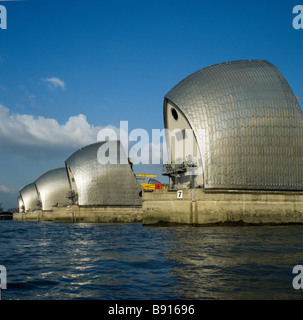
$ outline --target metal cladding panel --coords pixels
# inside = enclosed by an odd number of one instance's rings
[[[20,190],[20,195],[23,201],[24,206],[26,211],[30,210],[33,211],[37,209],[38,209],[38,204],[37,206],[39,200],[38,195],[35,184],[33,183],[31,183]]]
[[[241,60],[214,65],[198,71],[186,78],[178,84],[165,96],[164,108],[165,114],[166,102],[170,101],[181,110],[189,122],[196,135],[201,153],[205,188],[234,189],[291,190],[303,190],[303,147],[302,112],[296,98],[287,82],[277,68],[267,61],[261,60]]]
[[[19,212],[23,212],[23,208],[24,204],[22,199],[20,195],[17,200],[18,200],[18,202]]]
[[[108,141],[106,142],[100,142],[89,145],[77,151],[66,160],[66,165],[72,187],[74,183],[78,197],[78,204],[83,206],[96,205],[120,205],[125,206],[138,205],[142,205],[142,199],[139,194],[142,190],[133,173],[123,149],[120,150],[120,141]],[[117,152],[109,152],[109,164],[102,164],[98,161],[98,150],[102,147],[108,146],[110,150],[117,150]],[[103,157],[101,151],[99,157]]]
[[[67,195],[70,190],[70,186],[65,166],[62,168],[54,169],[47,172],[38,178],[35,182],[37,189],[42,205],[42,210],[52,210],[56,204],[62,205],[66,205],[70,203],[67,198]]]

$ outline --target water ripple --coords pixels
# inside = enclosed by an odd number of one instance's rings
[[[2,299],[191,299],[302,299],[302,294],[292,288],[292,268],[298,264],[303,264],[302,247],[303,247],[302,226],[256,227],[203,227],[199,228],[187,227],[144,227],[140,224],[66,224],[7,221],[0,221],[1,264],[6,267],[8,280],[7,290],[2,290]]]

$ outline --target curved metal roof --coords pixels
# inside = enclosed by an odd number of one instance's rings
[[[72,188],[78,195],[78,204],[83,206],[96,205],[120,205],[124,206],[139,205],[143,204],[140,195],[142,189],[135,177],[123,149],[119,141],[107,141],[105,142],[100,142],[89,145],[79,150],[70,156],[66,161],[67,170]],[[117,153],[109,152],[108,159],[110,163],[104,164],[100,164],[106,162],[106,153],[98,152],[101,147],[108,147],[112,150],[117,150]]]
[[[242,60],[217,64],[198,71],[187,77],[178,84],[165,96],[164,105],[165,116],[168,101],[172,102],[184,115],[190,124],[196,135],[202,159],[205,188],[285,190],[303,190],[303,184],[303,116],[298,102],[289,85],[278,69],[266,60]],[[166,129],[168,120],[164,119]]]
[[[67,198],[68,193],[70,190],[70,186],[65,166],[64,168],[59,168],[51,170],[45,173],[38,178],[35,182],[36,186],[42,205],[42,210],[52,210],[56,204],[63,205],[67,205],[69,202]]]
[[[33,211],[37,209],[38,209],[38,202],[40,201],[38,195],[35,183],[31,183],[20,190],[20,195],[22,199],[25,209],[25,211],[29,211],[29,210]]]

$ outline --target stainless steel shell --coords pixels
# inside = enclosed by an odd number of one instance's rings
[[[20,212],[24,212],[24,204],[22,199],[20,195],[17,199],[18,201],[19,212],[22,213]]]
[[[39,209],[39,200],[37,191],[36,187],[34,183],[31,183],[20,190],[20,195],[22,199],[24,206],[25,212],[28,211],[33,211],[37,209]]]
[[[42,210],[46,211],[49,210],[53,210],[53,207],[57,205],[62,206],[70,204],[68,198],[67,200],[68,193],[70,190],[70,186],[65,166],[64,168],[59,168],[51,170],[45,173],[38,178],[35,182],[38,193],[42,206]]]
[[[140,194],[142,190],[134,175],[124,151],[119,141],[109,141],[105,142],[100,142],[86,146],[73,154],[66,160],[66,166],[72,190],[77,194],[79,206],[104,205],[114,206],[119,205],[123,206],[142,205],[142,200]],[[108,148],[109,149],[108,156],[104,150]],[[105,162],[108,160],[108,164],[100,164]]]
[[[187,77],[178,84],[164,97],[164,114],[166,114],[167,102],[172,102],[186,117],[196,135],[202,159],[204,188],[235,189],[294,190],[303,190],[303,122],[302,112],[296,98],[289,85],[278,69],[268,61],[260,60],[241,60],[214,65],[198,71]],[[167,124],[165,119],[165,128]]]

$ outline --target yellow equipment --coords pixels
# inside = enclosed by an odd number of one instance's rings
[[[143,177],[141,178],[145,177],[143,178],[148,177],[154,177],[154,178],[158,176],[154,174],[135,174],[135,176],[140,178]]]
[[[165,186],[161,183],[149,183],[151,179],[150,179],[148,183],[143,182],[139,184],[146,190],[164,189],[168,189],[169,188]],[[135,174],[135,177],[138,179],[143,180],[148,177],[151,178],[155,178],[158,176],[154,174]]]

